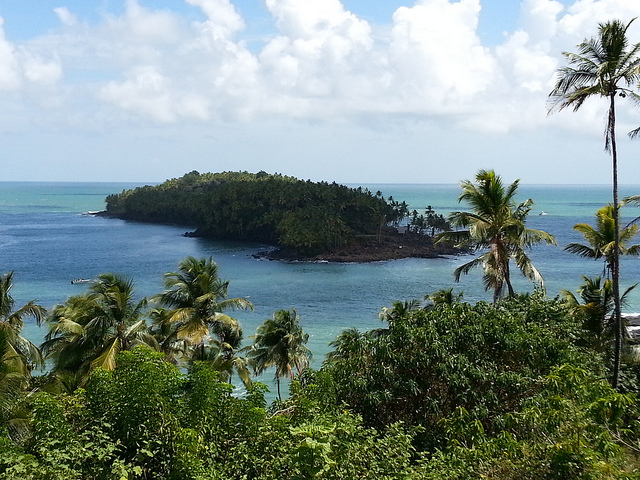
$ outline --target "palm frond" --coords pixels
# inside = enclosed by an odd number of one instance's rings
[[[119,338],[115,337],[111,341],[100,355],[92,361],[90,362],[91,370],[93,370],[100,367],[110,371],[115,369],[116,365],[116,358],[121,348],[121,343]]]

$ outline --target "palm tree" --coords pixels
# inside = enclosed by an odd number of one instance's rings
[[[630,89],[640,81],[640,44],[629,45],[627,31],[633,20],[626,25],[617,19],[608,22],[599,24],[598,36],[583,40],[578,46],[579,54],[564,52],[568,65],[558,70],[558,78],[554,88],[549,95],[551,103],[550,112],[570,107],[576,112],[589,97],[604,97],[608,100],[609,106],[605,127],[605,151],[610,152],[612,158],[614,241],[611,272],[614,302],[614,316],[616,325],[614,363],[612,386],[617,388],[622,344],[622,327],[619,282],[620,275],[619,264],[619,238],[618,165],[615,129],[616,117],[616,96],[638,98],[637,94]]]
[[[241,337],[231,343],[225,342],[221,342],[213,337],[205,348],[203,357],[198,360],[208,362],[211,366],[221,374],[222,378],[232,384],[232,378],[234,370],[247,389],[252,386],[250,367],[249,369],[249,360],[245,357],[238,355],[240,352],[244,352],[250,349],[250,347],[240,348]]]
[[[12,333],[0,328],[0,429],[6,429],[11,436],[17,439],[27,432],[28,416],[24,402],[26,388],[29,382],[30,374],[28,364],[16,351],[10,339]]]
[[[146,298],[136,303],[134,299],[134,287],[132,281],[122,276],[107,273],[101,274],[86,294],[71,297],[62,305],[57,305],[53,310],[49,320],[49,331],[42,346],[43,352],[54,361],[53,372],[70,372],[77,375],[81,386],[85,382],[90,371],[100,367],[110,370],[114,370],[116,355],[123,350],[129,350],[141,343],[145,343],[157,349],[159,348],[141,316],[147,304]]]
[[[354,356],[361,357],[365,355],[367,351],[366,346],[370,336],[370,332],[361,333],[358,329],[352,327],[342,331],[329,345],[335,349],[325,355],[325,361],[328,365],[334,363],[351,358]]]
[[[178,338],[178,334],[174,324],[171,320],[172,316],[172,312],[162,307],[149,309],[148,315],[152,323],[151,332],[158,344],[161,352],[165,355],[165,360],[175,365],[179,364],[182,357],[187,354],[190,346],[188,340]]]
[[[179,271],[165,274],[165,282],[166,290],[155,297],[156,301],[170,309],[167,315],[168,320],[175,324],[176,338],[180,340],[185,339],[197,347],[193,355],[204,358],[205,350],[205,338],[211,334],[217,336],[220,342],[226,342],[236,337],[242,337],[242,331],[238,321],[222,312],[231,309],[253,309],[252,303],[243,298],[227,298],[229,282],[221,279],[218,274],[218,266],[211,258],[198,260],[190,255],[178,264]]]
[[[413,300],[397,301],[392,302],[392,308],[386,307],[382,307],[382,308],[378,315],[381,321],[386,321],[391,327],[398,320],[402,319],[411,312],[421,308],[421,302],[417,299],[411,299]]]
[[[526,228],[525,221],[533,203],[530,199],[516,206],[515,197],[519,183],[518,179],[505,188],[500,177],[492,170],[480,170],[476,176],[476,185],[467,179],[461,183],[463,193],[458,197],[459,202],[466,201],[471,205],[473,212],[453,212],[450,216],[451,225],[467,229],[441,233],[436,237],[438,242],[453,242],[459,246],[478,250],[489,249],[485,253],[454,270],[455,282],[459,282],[461,275],[466,274],[478,266],[482,266],[484,273],[483,279],[486,290],[493,289],[495,303],[502,295],[506,287],[509,297],[515,294],[511,282],[510,263],[513,259],[524,276],[544,286],[543,278],[526,254],[525,249],[539,243],[556,244],[554,237],[549,233],[539,230]]]
[[[453,293],[453,287],[445,289],[441,289],[431,294],[425,295],[425,300],[430,300],[433,304],[434,307],[443,306],[451,306],[457,304],[461,302],[463,297],[463,292],[457,293],[458,294]]]
[[[0,330],[4,340],[4,344],[0,362],[11,365],[11,371],[19,370],[28,378],[33,368],[43,364],[43,358],[39,348],[20,334],[24,325],[23,317],[28,316],[34,317],[39,326],[47,311],[33,300],[14,311],[15,301],[10,293],[13,286],[13,271],[4,275],[0,275]]]
[[[596,259],[604,259],[604,266],[603,275],[610,279],[615,260],[614,257],[616,232],[615,232],[614,209],[613,205],[606,205],[598,210],[596,214],[596,226],[595,228],[588,224],[584,223],[577,224],[572,228],[581,233],[587,242],[587,244],[575,243],[568,244],[564,249],[570,252],[587,258]],[[622,255],[640,255],[640,245],[633,245],[627,248],[626,244],[637,234],[638,229],[638,225],[630,225],[619,231],[618,242],[618,253]]]
[[[604,352],[611,338],[615,338],[615,320],[612,316],[614,309],[612,281],[606,278],[603,283],[601,277],[590,278],[583,275],[584,282],[578,289],[579,296],[583,303],[570,291],[564,290],[561,293],[573,316],[581,321],[583,330],[587,332],[590,338],[588,344],[598,352]],[[621,298],[621,303],[625,304],[626,296],[634,289],[636,285],[627,288]]]
[[[304,333],[300,325],[296,310],[277,310],[271,319],[267,319],[263,324],[258,327],[254,340],[254,344],[249,353],[249,358],[257,375],[275,365],[275,376],[277,384],[278,397],[281,401],[280,378],[287,376],[294,378],[293,367],[300,374],[308,367],[312,354],[306,346],[308,335]]]

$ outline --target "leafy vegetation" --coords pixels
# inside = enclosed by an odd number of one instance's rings
[[[265,321],[258,329],[254,338],[254,344],[248,355],[258,375],[270,367],[275,367],[275,376],[277,384],[278,398],[281,399],[280,378],[287,376],[294,380],[294,367],[299,375],[308,367],[312,354],[306,346],[308,335],[304,333],[300,325],[296,310],[280,310],[274,313],[273,318]]]
[[[185,374],[164,353],[144,344],[119,352],[114,369],[97,368],[91,371],[86,386],[67,393],[40,392],[22,396],[28,434],[20,436],[0,430],[0,477],[8,479],[291,479],[530,479],[639,479],[637,455],[640,450],[637,400],[634,395],[614,392],[602,378],[606,368],[598,353],[578,341],[581,323],[567,312],[564,302],[546,299],[539,293],[488,304],[466,305],[457,296],[433,294],[451,300],[424,305],[416,301],[397,302],[381,315],[387,327],[361,333],[353,329],[343,332],[333,343],[334,349],[320,370],[303,370],[291,384],[290,397],[266,407],[264,385],[253,381],[243,396],[234,395],[233,388],[210,361],[192,361]],[[282,310],[261,328],[262,336],[286,328],[301,336],[294,312]]]
[[[449,242],[476,250],[487,250],[486,252],[457,268],[454,273],[455,280],[459,281],[461,276],[480,266],[484,270],[483,280],[486,290],[494,290],[494,302],[502,297],[506,288],[509,296],[516,295],[511,283],[510,264],[511,260],[515,260],[516,265],[524,275],[544,288],[543,278],[527,255],[525,249],[539,243],[556,244],[554,237],[545,231],[526,228],[526,218],[532,207],[533,201],[529,199],[516,206],[515,197],[519,183],[519,179],[505,188],[500,177],[493,171],[480,170],[476,176],[476,184],[466,179],[461,185],[463,192],[457,200],[469,203],[472,212],[453,212],[450,217],[451,224],[464,229],[440,233],[436,242]]]
[[[578,289],[580,300],[571,292],[565,290],[561,292],[569,308],[569,313],[581,321],[584,337],[584,343],[598,352],[605,352],[610,349],[611,341],[615,336],[615,321],[613,317],[614,304],[613,306],[612,282],[608,278],[603,281],[601,277],[590,278],[583,275],[584,282]],[[627,296],[637,285],[633,285],[625,290],[621,298],[621,303],[625,305]]]
[[[620,282],[619,257],[620,251],[620,235],[618,189],[618,165],[616,135],[616,97],[629,98],[636,101],[640,97],[634,90],[640,81],[640,43],[630,45],[627,32],[633,21],[625,25],[618,19],[599,24],[598,35],[584,41],[578,45],[579,54],[564,52],[568,65],[559,69],[557,82],[549,96],[551,101],[551,111],[572,107],[577,112],[587,99],[594,97],[603,97],[608,100],[609,108],[605,124],[605,150],[611,153],[613,178],[612,185],[613,200],[612,205],[613,231],[614,235],[611,259],[611,272],[614,306],[615,332],[615,364],[612,383],[615,389],[618,383],[622,345],[622,328],[620,294],[619,286]],[[636,136],[640,133],[640,129],[636,129],[629,135]]]
[[[335,249],[358,241],[360,236],[375,236],[386,230],[388,224],[400,221],[408,212],[406,204],[383,198],[380,192],[373,194],[367,190],[349,188],[335,183],[304,181],[278,174],[234,172],[200,174],[194,171],[176,179],[169,180],[160,185],[140,187],[107,197],[107,212],[122,218],[154,222],[179,224],[197,228],[196,235],[255,241],[287,248],[305,255],[313,255]]]
[[[615,260],[614,255],[615,237],[614,207],[611,205],[606,205],[598,210],[596,214],[596,227],[583,223],[576,224],[573,228],[582,234],[588,244],[581,244],[576,242],[568,244],[564,249],[570,252],[586,258],[597,259],[604,259],[603,275],[611,279],[613,267]],[[624,255],[632,255],[636,256],[640,255],[640,245],[635,244],[627,247],[627,243],[635,237],[638,231],[638,226],[634,224],[627,226],[619,231],[618,242],[618,253]]]

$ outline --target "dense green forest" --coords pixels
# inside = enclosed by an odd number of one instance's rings
[[[307,367],[304,336],[294,312],[280,311],[260,327],[250,349],[238,349],[236,323],[220,313],[221,297],[209,313],[211,340],[200,341],[197,309],[171,302],[172,293],[185,293],[189,267],[211,271],[211,262],[182,261],[181,270],[167,275],[167,290],[153,301],[171,308],[165,311],[122,300],[128,286],[106,274],[81,298],[70,299],[49,317],[50,339],[62,339],[62,345],[48,347],[54,367],[50,373],[35,377],[18,365],[29,358],[23,344],[3,327],[0,379],[0,477],[10,479],[399,479],[640,479],[640,424],[636,394],[640,370],[631,363],[624,367],[618,392],[606,382],[610,366],[594,333],[568,302],[545,299],[541,293],[513,297],[499,302],[470,305],[450,291],[437,292],[426,301],[400,301],[381,312],[382,328],[366,332],[347,329],[332,342],[332,351],[317,371]],[[248,365],[257,371],[270,366],[287,376],[300,367],[286,400],[267,405],[264,384],[247,381],[245,393],[238,394],[228,381],[243,353]],[[121,343],[112,365],[104,361],[118,338]],[[6,309],[3,326],[18,324],[16,316]],[[165,320],[174,315],[172,329]]]
[[[407,206],[390,198],[385,199],[380,192],[373,193],[363,188],[354,189],[335,183],[305,181],[277,174],[237,172],[211,173],[201,174],[195,171],[176,179],[169,180],[159,185],[140,187],[107,197],[107,213],[121,218],[143,221],[178,224],[196,228],[196,235],[210,237],[254,241],[287,248],[304,255],[313,255],[356,243],[363,237],[379,235],[386,231],[388,225],[398,222],[408,214]]]

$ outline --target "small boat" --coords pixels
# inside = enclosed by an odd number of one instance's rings
[[[72,279],[71,284],[73,284],[90,283],[91,281],[90,279],[82,278],[78,278],[73,280]]]
[[[544,211],[542,211],[538,214],[541,215],[548,215],[548,213]]]

